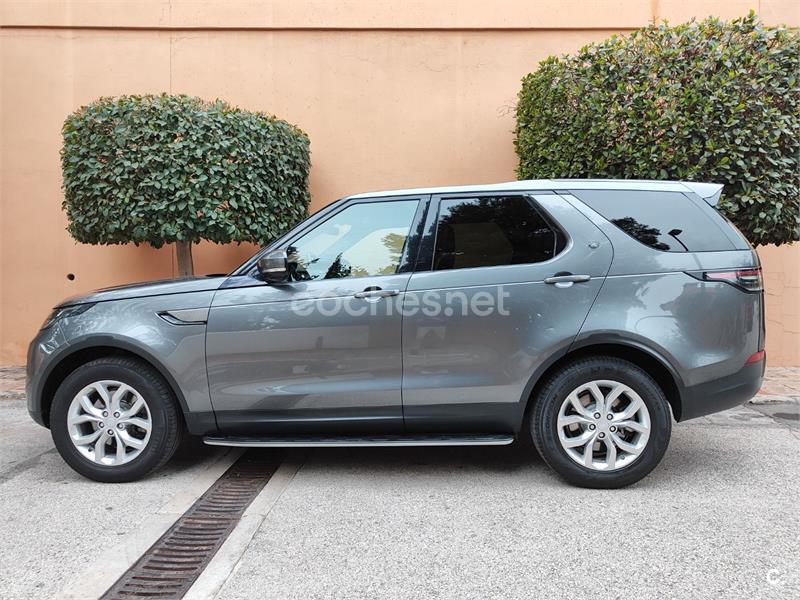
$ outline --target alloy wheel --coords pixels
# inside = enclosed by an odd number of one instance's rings
[[[614,471],[630,465],[640,456],[647,444],[651,429],[651,421],[649,412],[641,397],[630,387],[620,382],[609,380],[594,380],[576,387],[564,400],[558,414],[557,424],[559,441],[566,454],[575,462],[587,468],[598,471]]]
[[[149,407],[141,394],[129,385],[118,381],[104,380],[91,383],[76,394],[70,404],[67,414],[68,434],[75,448],[86,458],[92,462],[107,466],[116,466],[130,462],[140,455],[149,442],[153,424]]]

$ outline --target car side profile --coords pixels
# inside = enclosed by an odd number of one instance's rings
[[[402,190],[355,195],[332,203],[267,246],[228,276],[199,277],[111,288],[62,302],[45,322],[28,350],[28,410],[35,421],[49,428],[60,455],[74,470],[97,481],[120,482],[144,477],[170,459],[184,433],[203,437],[206,444],[249,447],[313,446],[496,445],[532,442],[547,464],[571,484],[612,489],[636,482],[656,467],[667,449],[673,420],[680,422],[742,404],[758,391],[765,369],[763,291],[759,257],[740,233],[714,207],[723,189],[718,184],[617,180],[535,180],[476,186]]]

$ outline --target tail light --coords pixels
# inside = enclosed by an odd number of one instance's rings
[[[719,281],[727,283],[747,292],[759,292],[763,290],[763,280],[761,267],[752,267],[732,270],[709,271],[693,272],[688,274],[698,279],[705,281]]]

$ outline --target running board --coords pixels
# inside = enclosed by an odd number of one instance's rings
[[[457,435],[445,434],[443,435],[394,435],[372,436],[321,436],[317,435],[299,436],[259,436],[255,437],[241,436],[206,436],[203,440],[206,445],[254,448],[259,447],[390,447],[413,446],[497,446],[511,444],[514,440],[514,435]]]

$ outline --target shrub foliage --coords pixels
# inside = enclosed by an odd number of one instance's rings
[[[752,12],[748,17],[725,23],[715,18],[674,26],[652,25],[626,36],[614,36],[603,42],[583,47],[575,56],[551,57],[541,62],[537,71],[524,77],[518,103],[515,145],[519,161],[519,178],[598,177],[665,179],[718,182],[726,185],[720,207],[754,244],[785,243],[800,239],[800,201],[798,197],[798,170],[800,166],[800,38],[796,29],[763,27]]]
[[[209,102],[189,96],[149,95],[102,98],[70,115],[64,122],[62,159],[64,198],[63,207],[69,219],[68,231],[77,241],[95,244],[147,243],[155,247],[174,242],[194,243],[204,239],[219,243],[247,241],[261,243],[278,236],[306,216],[308,205],[309,139],[301,129],[275,117],[234,108],[221,101]]]

